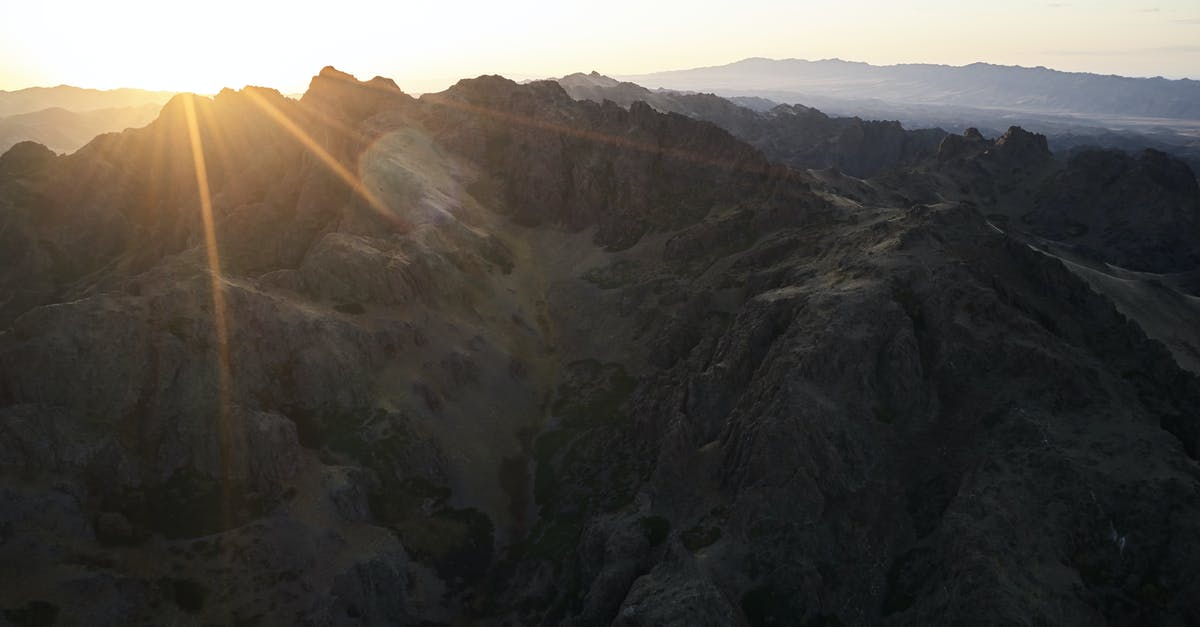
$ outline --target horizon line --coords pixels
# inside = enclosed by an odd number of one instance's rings
[[[488,75],[497,75],[514,80],[553,80],[574,74],[587,74],[593,72],[612,78],[642,77],[681,72],[718,69],[752,61],[820,63],[841,63],[879,68],[891,68],[911,66],[924,66],[963,69],[975,66],[985,66],[1025,70],[1042,70],[1066,74],[1139,80],[1161,80],[1183,82],[1200,82],[1200,75],[1193,76],[1137,75],[1064,70],[1044,65],[1030,66],[977,61],[959,65],[929,62],[908,62],[880,64],[833,57],[814,59],[794,57],[779,57],[750,56],[721,64],[668,69],[634,73],[614,72],[610,73],[597,70],[578,70],[557,76],[551,75],[531,74],[527,72],[490,72],[456,77],[450,84],[462,80]],[[8,94],[37,89],[71,88],[99,92],[109,92],[131,90],[163,94],[191,93],[204,96],[214,96],[224,89],[238,90],[247,87],[265,87],[275,89],[285,95],[302,95],[307,88],[298,91],[262,84],[249,84],[238,87],[226,85],[211,92],[206,91],[162,89],[131,85],[124,85],[116,87],[92,87],[81,84],[60,83],[55,85],[38,84],[8,89],[0,89],[0,94]],[[358,75],[353,72],[338,70],[353,75],[358,79]],[[398,77],[384,77],[391,79],[399,84]],[[320,74],[320,69],[310,77],[315,77]],[[421,77],[426,81],[431,77]]]

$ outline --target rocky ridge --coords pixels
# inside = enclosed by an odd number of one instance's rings
[[[644,102],[659,112],[672,112],[712,122],[762,151],[770,160],[800,169],[836,168],[854,176],[869,177],[898,166],[912,163],[934,154],[946,133],[940,129],[905,130],[898,122],[868,121],[857,118],[830,117],[816,109],[800,105],[773,105],[763,110],[757,110],[711,94],[650,90],[633,83],[617,81],[594,72],[590,74],[572,74],[556,80],[573,98],[598,102],[611,101],[627,109],[637,102]]]

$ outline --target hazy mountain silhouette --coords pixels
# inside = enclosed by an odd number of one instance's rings
[[[155,91],[127,88],[108,90],[100,90],[61,85],[54,87],[34,87],[12,91],[0,91],[0,118],[15,115],[35,112],[51,108],[59,108],[78,113],[103,109],[112,109],[143,106],[151,104],[160,106],[169,100],[176,92]]]
[[[1067,160],[1049,152],[1047,138],[1015,128],[992,140],[973,130],[944,137],[932,154],[894,163],[873,178],[787,167],[715,124],[646,104],[574,99],[559,83],[481,76],[415,99],[383,77],[365,81],[325,67],[298,101],[262,87],[174,97],[149,126],[99,137],[69,156],[23,141],[0,156],[0,617],[12,624],[509,625],[1188,625],[1200,619],[1200,355],[1196,348],[1200,192],[1189,166],[1165,154],[1086,150]],[[668,98],[693,114],[759,115],[716,98]],[[866,127],[791,107],[799,128]],[[598,80],[596,87],[640,94],[635,88]]]
[[[817,108],[833,116],[858,117],[865,120],[897,120],[909,129],[932,128],[961,129],[971,127],[996,137],[1013,124],[1046,135],[1055,152],[1095,147],[1131,150],[1154,147],[1185,159],[1194,170],[1200,168],[1200,91],[1200,81],[1149,79],[1062,72],[1047,69],[975,64],[960,67],[937,65],[875,66],[838,60],[815,61],[755,59],[719,66],[623,77],[649,87],[686,92],[712,92],[734,100],[754,98],[740,103],[760,111],[769,109],[771,102],[797,104]]]
[[[76,112],[57,107],[0,118],[0,151],[6,151],[12,146],[23,141],[34,141],[58,152],[74,152],[99,134],[144,126],[156,118],[161,108],[159,104],[148,103],[144,105]]]
[[[0,91],[0,153],[21,141],[35,141],[57,152],[73,152],[99,134],[143,126],[154,119],[162,105],[172,96],[174,92],[158,92],[135,89],[96,90],[62,85],[55,87],[36,87],[13,91]]]
[[[708,90],[739,95],[786,92],[797,97],[819,96],[855,100],[874,100],[898,104],[999,109],[1038,114],[1073,114],[1155,118],[1200,121],[1200,81],[1121,77],[979,63],[963,66],[920,64],[881,66],[838,60],[809,61],[796,59],[779,60],[752,58],[726,65],[623,77],[646,86],[685,90]]]

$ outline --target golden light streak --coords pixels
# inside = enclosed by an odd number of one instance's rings
[[[218,121],[216,112],[217,104],[214,99],[214,106],[205,107],[197,111],[199,115],[199,122],[204,124],[206,129],[210,131],[211,142],[203,146],[210,149],[215,147],[219,162],[226,164],[234,163],[234,153],[231,149],[229,129]]]
[[[382,217],[392,222],[401,228],[408,228],[408,224],[402,220],[356,176],[323,147],[316,140],[273,104],[252,89],[247,89],[242,92],[286,131],[303,144],[326,167]]]
[[[221,476],[223,516],[227,525],[230,521],[230,510],[233,470],[232,428],[230,410],[230,367],[228,333],[224,295],[221,287],[222,279],[206,162],[194,104],[194,96],[189,94],[182,97],[199,196],[213,304],[213,314],[218,354],[217,372],[218,382],[218,431],[221,461]]]
[[[316,117],[320,123],[333,127],[352,141],[358,142],[364,145],[371,143],[372,139],[364,133],[351,127],[341,120],[321,109],[314,106],[309,106],[304,110],[305,116]]]

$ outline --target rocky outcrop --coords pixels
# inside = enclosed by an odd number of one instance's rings
[[[1048,146],[1047,138],[1043,135],[1029,132],[1015,126],[1010,128],[995,141],[995,150],[998,158],[1010,164],[1035,164],[1050,160],[1052,156]]]
[[[378,113],[405,107],[411,103],[412,98],[401,91],[394,81],[378,76],[368,81],[360,82],[351,75],[327,66],[310,81],[310,85],[301,99],[301,103],[352,124],[356,124]]]
[[[987,140],[977,129],[972,127],[965,130],[962,135],[947,135],[939,145],[937,155],[938,161],[959,161],[982,155],[985,151],[994,146],[994,142]]]
[[[1130,270],[1166,274],[1188,273],[1200,265],[1194,251],[1200,250],[1200,198],[1195,175],[1185,163],[1160,151],[1148,150],[1133,155],[1113,150],[1083,150],[1062,161],[1050,154],[1045,137],[1014,127],[993,142],[971,129],[963,136],[949,136],[943,141],[936,159],[885,181],[888,185],[924,200],[950,196],[975,203],[999,228],[1025,234],[1066,249],[1073,255]]]

